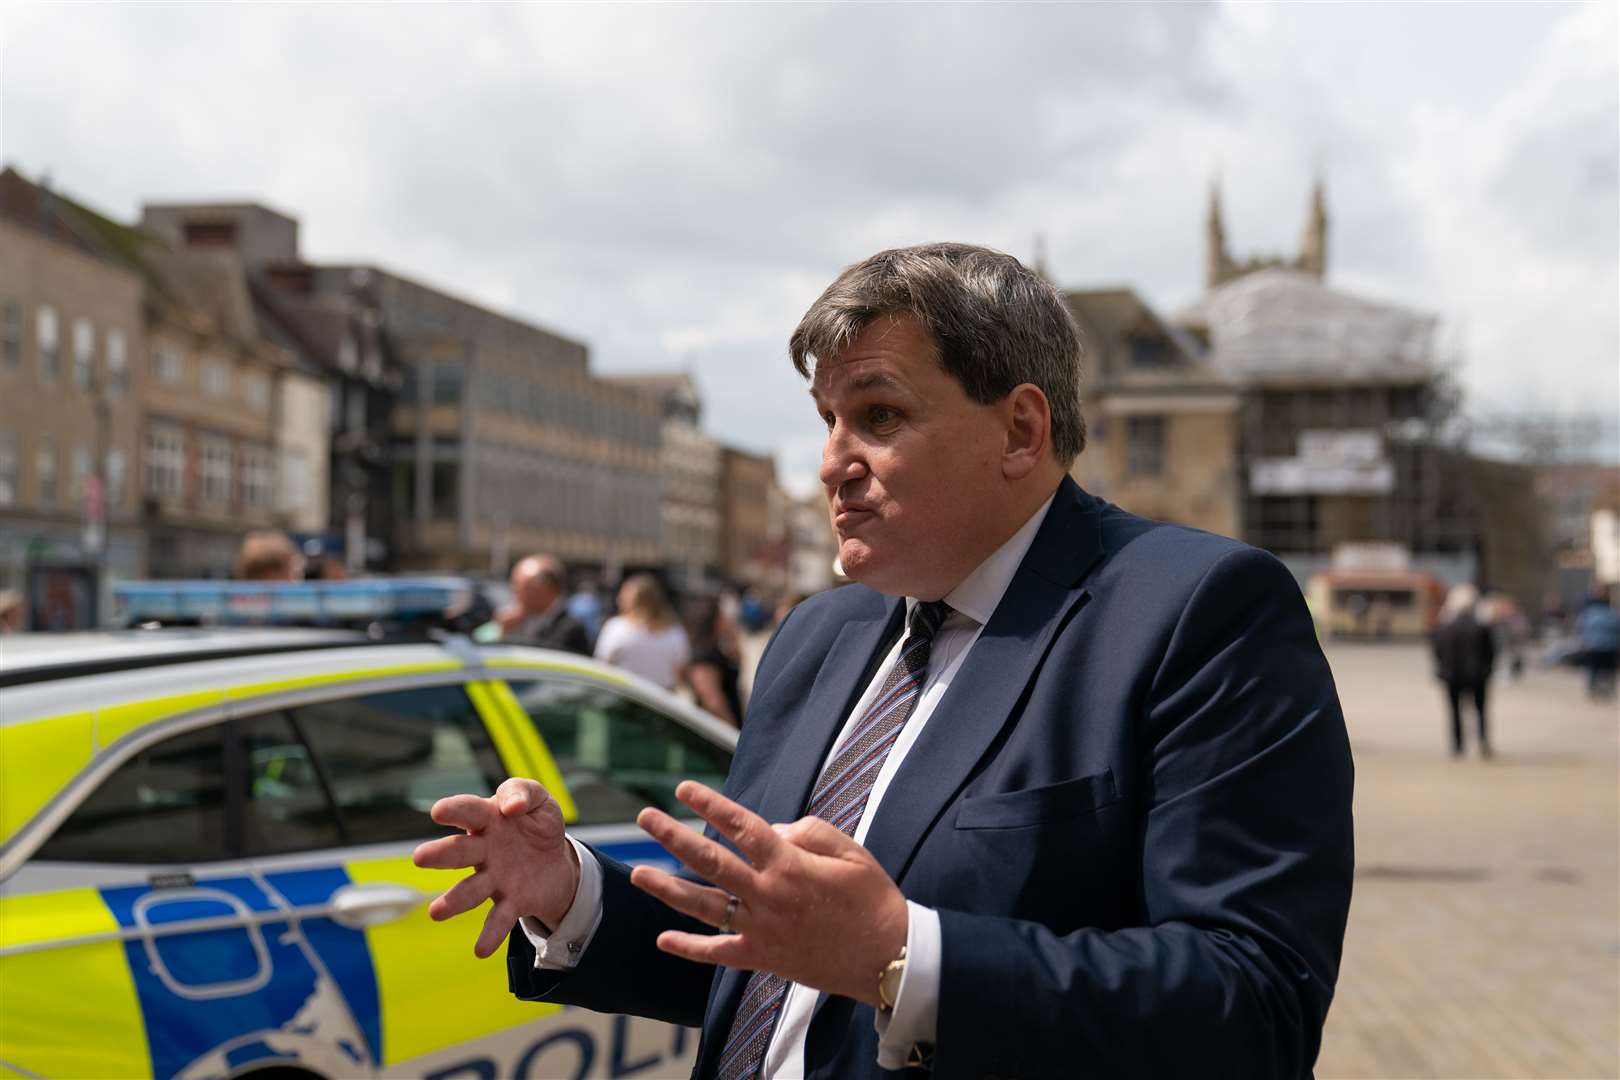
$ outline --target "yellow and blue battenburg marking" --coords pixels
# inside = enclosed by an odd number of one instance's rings
[[[328,918],[286,918],[286,907],[318,906],[349,880],[340,866],[265,875],[259,882],[247,876],[208,878],[191,887],[156,889],[146,884],[102,889],[101,896],[120,927],[137,933],[122,943],[146,1032],[153,1077],[207,1074],[194,1068],[206,1055],[216,1055],[222,1072],[234,1072],[261,1058],[297,1058],[301,1048],[283,1035],[317,1036],[345,1056],[354,1072],[368,1072],[379,1064],[380,1035],[377,985],[363,932],[340,926]],[[165,934],[163,928],[203,919],[218,924],[215,928]],[[346,1008],[348,1016],[329,1016],[333,1003]]]
[[[663,1047],[650,1052],[627,1018],[598,1018],[514,999],[499,972],[472,957],[469,921],[433,923],[423,902],[400,917],[359,930],[331,918],[333,896],[349,886],[402,885],[426,898],[454,883],[442,872],[417,869],[402,851],[354,861],[312,853],[283,870],[241,861],[143,878],[125,871],[110,885],[91,867],[39,892],[0,891],[0,1076],[96,1076],[194,1080],[230,1076],[259,1062],[299,1063],[318,1075],[345,1076],[418,1067],[440,1076],[541,1074],[557,1055],[576,1052],[580,1070],[594,1061],[620,1076],[689,1054],[685,1032],[656,1036]],[[48,700],[59,715],[0,723],[0,754],[7,762],[0,794],[0,844],[16,839],[69,782],[108,749],[151,725],[204,719],[203,714],[328,684],[443,673],[463,668],[461,661],[383,647],[368,648],[362,668],[330,666],[308,657],[286,672],[261,663],[244,665],[205,690],[167,686],[158,694],[132,693],[158,672],[105,684],[92,680],[68,701]],[[554,793],[569,822],[578,816],[557,764],[499,670],[540,667],[574,671],[567,663],[494,656],[484,673],[463,683],[509,769],[535,777]],[[597,849],[620,862],[672,864],[665,850],[627,825],[605,829]],[[597,680],[617,681],[599,671],[580,669]]]

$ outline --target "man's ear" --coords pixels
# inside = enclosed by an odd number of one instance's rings
[[[1050,430],[1050,406],[1044,394],[1036,385],[1025,383],[1015,387],[1004,401],[1005,410],[1006,436],[1002,458],[1003,475],[1010,480],[1021,480],[1035,470],[1047,454]]]

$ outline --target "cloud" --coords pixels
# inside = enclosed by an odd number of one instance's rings
[[[1225,5],[935,5],[818,5],[210,6],[5,7],[0,35],[0,152],[111,213],[133,218],[141,201],[228,196],[259,199],[301,217],[306,253],[315,259],[372,261],[587,341],[600,371],[689,368],[706,392],[708,426],[727,441],[777,452],[785,478],[801,491],[813,485],[820,431],[784,349],[792,325],[841,267],[883,246],[943,238],[970,239],[1027,256],[1043,233],[1054,275],[1066,286],[1130,283],[1167,311],[1201,292],[1202,220],[1210,171],[1220,168],[1230,236],[1239,254],[1296,249],[1313,167],[1329,179],[1332,279],[1437,314],[1466,329],[1469,389],[1482,398],[1509,393],[1540,372],[1556,397],[1615,400],[1616,30],[1611,6]]]

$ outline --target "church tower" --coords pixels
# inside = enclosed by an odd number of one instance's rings
[[[1319,279],[1325,276],[1327,257],[1327,218],[1323,181],[1318,177],[1313,185],[1312,195],[1298,265],[1301,270],[1311,273]]]
[[[1206,222],[1206,288],[1212,289],[1230,277],[1232,267],[1226,244],[1226,240],[1221,210],[1219,184],[1218,180],[1212,179],[1210,185],[1209,207]]]

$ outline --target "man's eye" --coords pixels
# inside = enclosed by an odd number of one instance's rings
[[[895,420],[898,415],[894,410],[887,407],[878,406],[873,408],[869,412],[869,420],[875,426],[883,426]]]
[[[829,412],[821,413],[821,418],[829,431],[832,430],[835,424],[835,418],[833,414]]]

